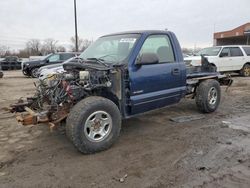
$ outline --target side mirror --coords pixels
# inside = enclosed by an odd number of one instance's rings
[[[143,53],[142,55],[138,57],[136,63],[134,64],[138,65],[155,64],[159,63],[159,59],[157,55],[154,53]]]
[[[50,62],[49,59],[46,59],[46,63],[49,63]]]

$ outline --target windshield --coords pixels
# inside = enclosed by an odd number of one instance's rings
[[[42,60],[44,60],[53,55],[51,52],[50,54],[49,54],[45,56],[43,56]]]
[[[213,56],[217,56],[221,49],[221,47],[212,47],[208,48],[205,48],[198,52],[197,55]]]
[[[95,58],[104,60],[107,63],[117,63],[122,61],[126,59],[129,55],[136,42],[140,35],[138,34],[125,34],[123,35],[118,35],[108,36],[102,37],[97,40],[84,51],[79,57],[85,60]]]

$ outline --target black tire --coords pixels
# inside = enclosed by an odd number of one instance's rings
[[[9,69],[8,68],[6,65],[3,65],[2,67],[2,71],[3,69],[4,71]]]
[[[198,86],[196,90],[196,104],[198,108],[201,112],[208,113],[214,112],[218,107],[220,103],[221,93],[220,85],[218,81],[216,80],[209,79],[209,80],[202,81]],[[215,93],[216,91],[216,95]]]
[[[37,75],[38,71],[39,68],[33,68],[32,70],[31,68],[30,74],[31,72],[31,77],[34,78],[38,78],[38,73]]]
[[[24,76],[28,76],[28,73],[26,71],[22,70],[22,72]]]
[[[250,64],[245,64],[242,69],[241,68],[240,74],[245,77],[249,77],[250,75]]]
[[[120,112],[117,106],[110,100],[102,97],[98,97],[89,97],[84,99],[79,102],[72,108],[68,117],[66,121],[66,134],[69,139],[79,151],[85,154],[89,154],[99,152],[107,149],[111,147],[118,138],[120,133],[121,127],[121,117]],[[86,124],[93,113],[100,112],[104,112],[109,114],[111,118],[111,128],[109,132],[103,140],[95,142],[90,140],[90,138],[85,132],[87,128]]]

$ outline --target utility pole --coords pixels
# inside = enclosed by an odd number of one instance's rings
[[[78,39],[77,24],[77,13],[76,4],[76,0],[74,0],[74,9],[75,23],[75,49],[77,53],[78,51]]]

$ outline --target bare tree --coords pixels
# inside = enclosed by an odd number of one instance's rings
[[[56,49],[57,52],[66,52],[66,48],[65,47],[60,45],[61,46],[57,46]]]
[[[78,38],[78,47],[80,51],[84,51],[93,41],[87,39],[83,39],[79,37]],[[75,46],[75,41],[76,41],[75,37],[71,37],[70,40],[71,44],[70,47],[71,51],[76,51]]]
[[[43,54],[47,54],[56,52],[57,48],[57,45],[58,41],[51,38],[47,38],[49,39],[45,39],[42,45],[42,47],[41,51]]]
[[[9,47],[2,45],[0,47],[0,57],[2,57],[8,54],[9,54],[10,50]]]
[[[92,44],[94,42],[92,40],[84,39],[82,43],[82,45],[80,49],[82,50],[80,51],[85,51],[88,47],[88,46]]]
[[[41,51],[42,45],[39,39],[33,39],[29,40],[26,44],[26,48],[30,55],[41,55]]]
[[[26,49],[21,49],[20,51],[19,49],[18,57],[23,58],[29,58],[30,54],[28,50]]]
[[[70,47],[71,51],[75,52],[76,50],[75,45],[76,41],[75,37],[71,37],[70,40],[71,44]],[[78,39],[78,49],[82,49],[80,48],[83,42],[83,38],[82,40],[79,36]]]

